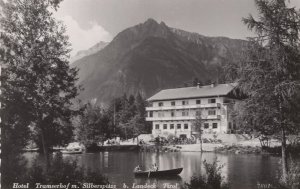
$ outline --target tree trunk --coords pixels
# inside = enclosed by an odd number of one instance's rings
[[[202,171],[203,161],[202,162],[203,157],[202,159],[203,153],[200,153],[200,172],[199,170],[200,175],[202,175]]]
[[[199,139],[200,141],[199,140],[200,144],[200,148],[201,154],[203,150],[202,149],[202,131],[200,131]]]
[[[46,169],[47,171],[50,166],[49,154],[47,145],[46,144],[44,130],[42,127],[41,132],[42,142],[44,157],[45,155],[46,165]]]
[[[200,146],[201,154],[203,150],[202,147],[202,139],[200,139]]]
[[[288,168],[287,157],[286,144],[286,140],[285,131],[283,127],[282,130],[282,179],[285,184],[287,180]]]

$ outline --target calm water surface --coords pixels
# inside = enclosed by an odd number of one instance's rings
[[[111,184],[115,184],[122,189],[123,183],[127,184],[131,189],[132,183],[141,184],[152,184],[154,183],[159,186],[156,188],[163,188],[163,184],[166,183],[176,184],[180,185],[185,182],[189,182],[191,175],[196,174],[205,173],[202,161],[212,162],[216,157],[220,164],[223,164],[222,173],[225,180],[230,183],[230,188],[235,189],[247,189],[258,188],[256,183],[267,184],[277,180],[279,162],[280,158],[266,155],[235,155],[233,154],[227,155],[211,153],[207,153],[191,152],[157,153],[153,152],[100,152],[98,153],[89,153],[74,155],[63,155],[64,158],[69,159],[77,159],[80,165],[90,168],[95,171],[98,171],[107,176]],[[137,164],[141,166],[143,170],[148,170],[153,163],[157,163],[160,170],[182,167],[184,168],[180,176],[173,178],[160,179],[134,178],[133,171]],[[30,160],[34,159],[36,157],[43,161],[43,158],[39,155],[35,153],[28,153],[24,155]]]

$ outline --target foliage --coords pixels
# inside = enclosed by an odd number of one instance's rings
[[[280,188],[287,189],[300,189],[300,167],[299,163],[294,162],[292,161],[289,166],[290,168],[289,172],[288,170],[287,178],[285,182],[284,182],[282,177],[281,179]],[[281,176],[283,177],[282,174]]]
[[[0,0],[0,61],[2,69],[1,78],[1,119],[2,158],[4,163],[1,167],[1,172],[4,175],[2,180],[3,185],[20,180],[25,169],[25,162],[21,155],[21,150],[26,146],[28,139],[33,137],[45,149],[53,145],[64,143],[71,137],[72,130],[69,120],[74,111],[70,109],[71,101],[77,94],[77,89],[75,85],[77,70],[69,68],[68,60],[69,45],[67,38],[64,34],[65,28],[53,18],[52,14],[58,7],[60,0],[38,1],[34,0],[4,1]]]
[[[299,131],[299,108],[297,104],[297,94],[300,90],[300,50],[299,52],[300,13],[294,8],[287,7],[285,0],[274,0],[270,1],[264,0],[255,0],[259,14],[259,19],[256,19],[251,15],[243,20],[250,30],[254,30],[257,36],[249,39],[247,50],[244,54],[242,61],[229,65],[228,74],[229,78],[233,76],[238,80],[238,89],[248,97],[244,101],[243,108],[240,112],[240,117],[243,123],[252,130],[258,131],[266,135],[281,135],[282,147],[283,172],[287,175],[286,138],[286,134],[294,133]]]
[[[261,16],[259,21],[255,20],[251,15],[242,21],[252,30],[256,31],[257,37],[250,38],[250,43],[242,61],[235,64],[230,65],[228,75],[235,73],[239,84],[239,89],[249,97],[244,102],[243,106],[244,122],[251,126],[256,130],[260,128],[268,133],[281,131],[283,127],[288,131],[292,132],[298,129],[294,121],[295,117],[293,111],[297,93],[300,86],[300,54],[298,50],[299,38],[297,34],[300,28],[298,24],[300,20],[300,15],[295,9],[286,7],[284,0],[269,1],[261,0],[255,0]]]
[[[113,99],[110,105],[107,109],[99,107],[96,103],[89,103],[85,104],[82,108],[82,113],[73,120],[73,124],[75,127],[75,140],[78,140],[88,147],[95,144],[99,142],[103,142],[108,139],[113,137],[118,136],[124,139],[133,138],[137,136],[142,133],[148,133],[150,128],[149,123],[145,122],[145,117],[146,113],[145,108],[146,104],[142,97],[139,94],[135,97],[131,94],[128,99],[126,94],[119,98]]]
[[[202,134],[203,130],[203,128],[202,128],[205,121],[206,120],[202,119],[202,114],[200,110],[197,110],[196,114],[195,119],[192,123],[193,129],[198,132],[199,132],[200,136]]]
[[[294,145],[300,145],[300,136],[298,135],[289,135],[287,138],[287,139],[289,143],[289,144]]]
[[[203,163],[206,173],[206,175],[201,175],[197,176],[195,175],[191,177],[190,183],[185,183],[184,188],[189,189],[225,189],[229,188],[229,187],[227,183],[221,183],[223,182],[223,178],[221,175],[221,170],[223,166],[219,166],[217,160],[213,160],[215,161],[211,164],[210,164],[205,161]]]
[[[149,133],[151,128],[149,124],[150,123],[147,123],[145,119],[146,115],[146,109],[145,111],[146,103],[142,96],[138,93],[136,97],[135,98],[132,94],[128,97],[124,94],[122,97],[114,99],[111,103],[111,104],[108,111],[110,112],[112,118],[113,117],[115,116],[114,126],[115,128],[115,134],[119,136],[124,139],[129,138],[137,137],[139,134],[144,133]]]
[[[75,184],[81,188],[83,183],[91,183],[104,185],[108,184],[108,180],[99,173],[88,170],[85,172],[84,168],[78,166],[77,162],[69,160],[64,160],[61,153],[57,153],[51,162],[50,168],[46,171],[43,167],[38,164],[37,160],[33,163],[33,167],[29,169],[26,180],[32,187],[37,183],[57,184],[60,183],[65,184],[69,183],[71,184]]]
[[[203,141],[202,139],[203,129],[203,125],[205,121],[206,120],[202,119],[202,114],[201,110],[197,110],[196,114],[195,119],[192,123],[193,130],[197,132],[198,132],[198,136],[200,141],[200,146],[202,152],[202,145]]]
[[[95,104],[89,103],[88,103],[82,107],[82,113],[72,122],[75,126],[75,140],[77,140],[84,144],[87,148],[88,147],[99,142],[104,142],[104,140],[108,137],[108,133],[111,132],[112,127],[110,118],[105,110],[102,109]]]
[[[295,189],[299,189],[300,187],[300,167],[298,162],[298,164],[294,162],[291,162],[290,166],[289,166],[290,168],[288,172],[287,179],[286,183],[285,183],[288,188]]]
[[[2,142],[2,150],[1,162],[2,160],[1,169],[1,186],[4,188],[12,188],[12,183],[23,183],[21,182],[27,183],[26,179],[24,179],[24,175],[26,175],[26,163],[27,163],[23,156],[17,151],[15,151],[12,147],[10,152],[3,149],[4,146]]]
[[[72,128],[69,123],[72,116],[76,111],[71,110],[72,100],[77,94],[77,87],[75,86],[77,70],[69,67],[68,54],[70,52],[68,40],[65,34],[65,29],[62,24],[56,21],[53,16],[53,12],[59,7],[60,0],[39,1],[33,0],[25,0],[15,1],[11,0],[6,2],[1,1],[2,12],[0,17],[1,31],[1,47],[0,52],[3,75],[0,77],[3,82],[1,100],[3,104],[3,110],[4,114],[3,119],[4,130],[8,127],[15,125],[19,128],[20,132],[28,130],[29,125],[32,127],[37,135],[37,141],[45,151],[50,146],[64,143],[66,138],[72,133]],[[26,140],[25,133],[18,140]]]

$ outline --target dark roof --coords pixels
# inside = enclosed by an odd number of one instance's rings
[[[233,90],[237,85],[237,83],[231,83],[227,84],[217,84],[213,86],[212,85],[208,85],[199,87],[190,87],[180,88],[168,89],[162,90],[154,95],[148,99],[148,101],[165,100],[175,99],[196,98],[200,97],[221,96],[225,96]]]

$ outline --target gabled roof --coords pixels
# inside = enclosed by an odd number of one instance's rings
[[[190,87],[180,88],[168,89],[162,90],[148,99],[148,101],[166,100],[177,99],[196,98],[203,97],[224,96],[228,95],[237,85],[237,83],[231,83],[227,84],[217,84],[213,86],[212,85],[208,85],[199,87]]]

